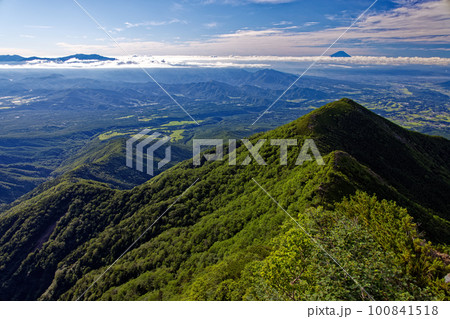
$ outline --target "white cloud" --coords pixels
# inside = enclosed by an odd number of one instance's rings
[[[172,20],[160,21],[148,21],[144,22],[136,23],[125,22],[126,29],[127,28],[143,27],[154,26],[162,26],[177,23],[187,23],[184,21],[182,21],[178,19],[170,19]]]
[[[218,23],[216,22],[211,22],[209,23],[202,24],[207,28],[214,28],[218,26]]]
[[[376,15],[371,15],[356,25],[356,26],[349,34],[351,38],[359,38],[367,41],[390,42],[388,43],[409,42],[450,43],[450,11],[448,5],[448,1],[408,1],[404,1],[410,4],[391,11]]]
[[[274,26],[282,26],[287,25],[291,25],[294,23],[291,21],[281,21],[277,23],[273,23]]]
[[[307,27],[315,25],[316,25],[320,22],[307,22],[305,23],[301,26]]]
[[[253,38],[269,36],[276,35],[281,35],[283,32],[279,29],[267,29],[263,30],[239,30],[233,33],[225,34],[218,35],[219,38]]]
[[[262,68],[275,67],[280,63],[310,63],[314,61],[325,67],[349,67],[353,65],[436,65],[449,66],[450,62],[449,58],[391,57],[359,56],[355,56],[350,58],[338,58],[310,56],[304,57],[255,56],[146,56],[117,56],[117,61],[81,61],[76,59],[72,59],[64,63],[37,61],[18,66],[6,65],[0,65],[0,69],[23,68],[121,68],[183,68],[190,67],[213,68],[227,68],[231,67],[240,68]]]
[[[311,62],[318,61],[319,64],[329,64],[331,63],[341,65],[408,65],[412,64],[429,65],[450,65],[450,58],[441,58],[435,57],[431,58],[411,57],[388,57],[366,56],[354,56],[350,58],[340,58],[309,56],[301,57],[259,56],[228,56],[224,57],[186,56],[165,56],[164,59],[169,65],[176,66],[195,63],[199,64],[218,65],[229,64],[259,67],[262,65],[270,66],[278,62]],[[157,60],[163,57],[155,57]]]

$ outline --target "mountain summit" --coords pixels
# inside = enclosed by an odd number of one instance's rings
[[[344,51],[339,51],[331,55],[331,57],[352,57]]]
[[[228,155],[220,162],[206,162],[194,167],[192,160],[184,161],[131,190],[112,188],[100,180],[101,175],[68,173],[48,183],[16,202],[14,206],[0,215],[0,299],[11,300],[247,300],[415,300],[448,298],[448,287],[442,280],[449,271],[447,256],[426,240],[446,245],[450,237],[450,220],[447,196],[450,191],[450,164],[447,157],[450,152],[450,141],[407,131],[347,98],[328,104],[292,122],[271,131],[252,136],[248,139],[254,146],[259,140],[294,139],[301,143],[312,138],[321,152],[325,166],[309,160],[302,165],[294,164],[302,146],[290,145],[286,165],[280,165],[280,148],[267,143],[258,150],[268,165],[257,165],[253,160],[247,165],[228,165]],[[311,241],[309,235],[322,245],[360,283],[360,288]],[[238,143],[236,161],[241,164],[250,155],[245,145]],[[103,161],[121,151],[114,142],[114,151],[101,151]],[[114,174],[115,161],[108,161],[108,173]],[[308,231],[307,235],[296,225],[301,225]]]

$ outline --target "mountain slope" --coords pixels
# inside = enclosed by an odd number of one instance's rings
[[[255,135],[250,140],[254,145],[258,139],[294,138],[302,142],[307,138],[314,138],[324,158],[324,167],[310,161],[298,166],[294,164],[300,150],[298,146],[289,148],[288,166],[279,165],[279,149],[266,143],[259,152],[267,163],[266,167],[254,164],[229,166],[227,162],[205,162],[199,167],[192,167],[192,161],[185,161],[132,190],[114,190],[99,182],[68,177],[41,193],[19,204],[0,216],[0,265],[1,299],[43,299],[166,300],[192,299],[199,300],[336,299],[357,300],[369,297],[321,253],[257,184],[261,185],[288,212],[343,263],[375,299],[448,299],[448,288],[442,279],[449,270],[444,255],[423,240],[405,209],[381,199],[396,200],[418,220],[429,239],[444,242],[448,240],[449,223],[445,210],[448,204],[442,196],[449,187],[449,164],[443,161],[449,149],[449,141],[409,132],[377,116],[350,100],[344,99],[327,105],[295,121],[270,132]],[[421,194],[411,181],[420,181],[424,174],[443,189],[438,191],[425,182]],[[90,285],[137,239],[136,245],[92,286]],[[242,163],[248,154],[240,144],[236,163]],[[358,191],[349,201],[342,198]],[[153,227],[148,227],[167,211]],[[329,286],[333,290],[313,288]],[[436,191],[432,200],[426,197]],[[377,195],[379,199],[360,192]]]
[[[286,129],[296,130],[296,134],[307,134],[312,132],[311,137],[326,150],[341,150],[349,153],[384,179],[389,184],[406,197],[423,206],[434,211],[437,215],[446,220],[450,220],[450,202],[447,197],[450,192],[450,172],[448,160],[448,154],[450,154],[450,141],[441,137],[431,137],[419,133],[408,131],[367,110],[351,100],[343,99],[312,112],[305,117],[286,126]],[[438,232],[428,229],[429,233],[434,239],[447,240],[449,233],[445,231],[445,236],[439,236]],[[426,220],[422,229],[427,230]],[[413,216],[420,220],[421,216]]]

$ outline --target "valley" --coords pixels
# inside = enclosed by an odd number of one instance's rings
[[[378,80],[381,71],[374,69],[372,77],[370,71],[362,81],[359,71],[355,71],[354,81],[339,79],[339,73],[329,78],[322,76],[306,76],[300,81],[272,108],[255,125],[251,125],[258,117],[297,77],[292,74],[271,70],[210,69],[182,69],[178,70],[154,70],[155,76],[200,125],[193,123],[185,113],[139,70],[63,70],[7,71],[0,73],[0,122],[0,205],[10,203],[52,176],[56,176],[59,168],[80,150],[96,140],[106,141],[114,138],[130,136],[146,128],[170,135],[174,143],[182,149],[189,145],[192,138],[241,138],[282,125],[338,98],[349,97],[358,101],[364,106],[406,128],[432,135],[450,136],[449,99],[449,86],[439,77],[428,77],[420,72],[416,82],[402,75],[389,75],[389,80],[382,85]],[[186,152],[182,159],[189,159],[190,153]]]

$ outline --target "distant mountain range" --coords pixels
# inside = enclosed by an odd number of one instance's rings
[[[106,57],[96,54],[77,54],[73,55],[55,58],[37,57],[36,56],[30,57],[23,57],[19,55],[0,55],[0,62],[15,63],[35,61],[40,61],[53,62],[62,63],[72,59],[76,59],[82,61],[112,61],[117,60],[114,58]]]

